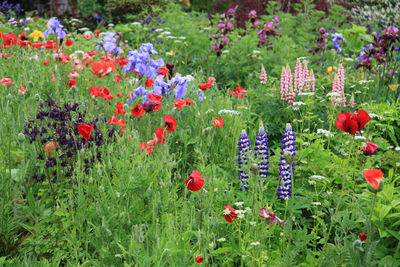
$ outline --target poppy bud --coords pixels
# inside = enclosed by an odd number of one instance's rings
[[[379,182],[378,189],[376,189],[370,184],[367,185],[367,189],[371,192],[373,193],[377,193],[382,191],[384,187],[384,184],[383,180]]]
[[[23,133],[19,133],[17,137],[18,141],[22,141],[20,142],[25,141],[25,135]]]

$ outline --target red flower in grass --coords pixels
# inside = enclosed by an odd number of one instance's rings
[[[361,241],[365,241],[367,239],[367,235],[363,232],[361,233],[359,233],[359,237]]]
[[[122,92],[119,92],[115,95],[118,97],[120,97],[122,94]]]
[[[94,126],[93,124],[89,125],[88,125],[84,123],[83,123],[79,125],[78,128],[79,133],[81,134],[84,139],[89,140],[90,138],[90,136]]]
[[[8,78],[3,78],[1,79],[0,80],[0,84],[7,85],[5,86],[10,86],[12,82],[12,79]]]
[[[170,132],[174,132],[175,130],[176,125],[177,127],[177,123],[176,121],[173,117],[169,115],[165,115],[164,118],[165,125],[164,126],[165,129]]]
[[[382,183],[383,175],[384,175],[382,171],[379,169],[370,169],[363,171],[363,174],[368,183],[370,187],[368,188],[371,192],[375,193],[381,191],[383,188],[379,185]]]
[[[94,31],[96,39],[98,36],[99,38],[100,31],[98,30],[96,30]]]
[[[363,150],[364,154],[367,155],[371,155],[375,152],[378,147],[379,146],[369,141],[367,141],[367,143]]]
[[[114,113],[117,113],[125,115],[126,113],[123,108],[123,104],[121,102],[117,102],[117,105],[115,110]]]
[[[48,152],[48,156],[52,155],[51,154],[52,147],[53,149],[55,146],[55,142],[53,141],[50,143],[45,145],[45,150],[49,151]]]
[[[158,128],[156,129],[156,133],[157,143],[155,144],[163,144],[165,142],[166,138],[166,133],[163,128]]]
[[[78,82],[74,79],[70,79],[67,83],[67,84],[70,88],[76,84]]]
[[[204,181],[201,177],[201,175],[199,171],[193,170],[189,177],[186,179],[185,184],[190,191],[196,191],[200,190],[203,186],[204,185]]]
[[[227,222],[232,223],[238,216],[238,214],[237,214],[235,209],[233,207],[229,206],[224,206],[224,209],[223,214]]]
[[[208,81],[208,82],[202,84],[198,86],[199,88],[200,89],[204,91],[208,90],[207,89],[212,87],[212,81]]]
[[[181,99],[177,99],[173,101],[174,104],[176,109],[181,109],[186,106],[186,101]]]
[[[155,94],[149,94],[148,96],[149,100],[156,101],[158,101],[162,99],[162,96]]]
[[[234,96],[238,99],[243,99],[244,95],[246,94],[246,90],[245,89],[240,87],[236,87],[235,90],[236,91],[230,91],[230,95],[233,96]]]
[[[136,117],[140,117],[144,115],[145,113],[144,109],[143,108],[143,107],[138,104],[131,110],[132,112],[132,116]]]
[[[159,75],[163,75],[163,78],[165,78],[167,73],[169,72],[169,69],[163,66],[158,69],[158,73]]]
[[[187,106],[191,106],[193,104],[193,100],[189,98],[185,100]]]
[[[148,142],[144,142],[140,143],[140,152],[141,152],[146,149],[146,154],[148,155],[149,153],[154,151],[154,147],[155,143],[153,140],[149,140]]]
[[[198,255],[195,260],[198,264],[199,263],[203,262],[203,260],[204,260],[202,256]]]
[[[145,86],[147,87],[151,87],[153,85],[154,81],[153,79],[149,78],[145,81]]]
[[[125,121],[122,119],[119,120],[115,115],[113,115],[108,122],[108,123],[112,124],[116,124],[122,127],[125,127]]]
[[[71,40],[67,39],[66,38],[65,46],[68,47],[72,46],[73,44],[73,42]]]
[[[107,100],[110,101],[113,99],[113,96],[112,96],[107,88],[104,88],[104,90],[101,96],[102,98]]]
[[[122,77],[120,75],[116,75],[114,78],[115,82],[117,83],[121,81]]]
[[[223,125],[224,121],[222,117],[218,118],[216,117],[213,118],[213,123],[215,128],[221,128]]]
[[[342,130],[342,131],[354,134],[358,131],[361,131],[364,127],[365,125],[371,118],[366,111],[362,110],[357,110],[357,114],[344,112],[345,113],[342,113],[337,116],[336,125],[337,128]]]

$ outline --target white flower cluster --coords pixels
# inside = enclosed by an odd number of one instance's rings
[[[332,137],[335,136],[331,133],[330,132],[330,131],[323,129],[317,129],[317,133],[319,134],[323,134],[327,137]]]
[[[239,111],[231,110],[221,110],[217,113],[220,115],[223,114],[236,115],[240,115],[241,113]]]

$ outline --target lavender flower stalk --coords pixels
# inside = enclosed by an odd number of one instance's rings
[[[255,154],[255,159],[258,159],[258,174],[261,179],[262,179],[264,184],[266,183],[266,179],[269,173],[268,168],[269,170],[269,165],[268,167],[269,161],[269,154],[268,139],[267,132],[266,132],[262,123],[260,123],[258,134],[256,138],[255,147],[254,146]]]
[[[241,186],[241,190],[246,189],[248,189],[248,183],[247,179],[249,178],[249,173],[245,171],[241,170],[243,166],[243,162],[246,166],[248,163],[248,153],[251,153],[251,143],[249,138],[245,130],[242,130],[242,131],[239,137],[238,146],[238,155],[239,179]]]
[[[279,186],[277,190],[277,194],[278,198],[283,200],[292,196],[292,183],[294,179],[294,161],[293,161],[295,154],[296,146],[295,148],[296,142],[295,133],[292,128],[291,124],[287,124],[283,137],[281,149],[282,149],[281,153],[280,170],[279,174],[280,178],[279,182]]]

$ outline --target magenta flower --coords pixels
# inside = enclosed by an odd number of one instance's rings
[[[363,150],[364,154],[367,155],[371,155],[375,152],[378,147],[379,146],[369,141],[367,141],[367,143]]]
[[[281,226],[283,226],[285,222],[285,220],[281,220],[279,217],[278,218],[274,212],[268,212],[267,214],[265,206],[260,208],[261,214],[260,212],[259,216],[266,219],[267,226],[268,225],[272,225],[276,223],[277,221],[278,220]]]

